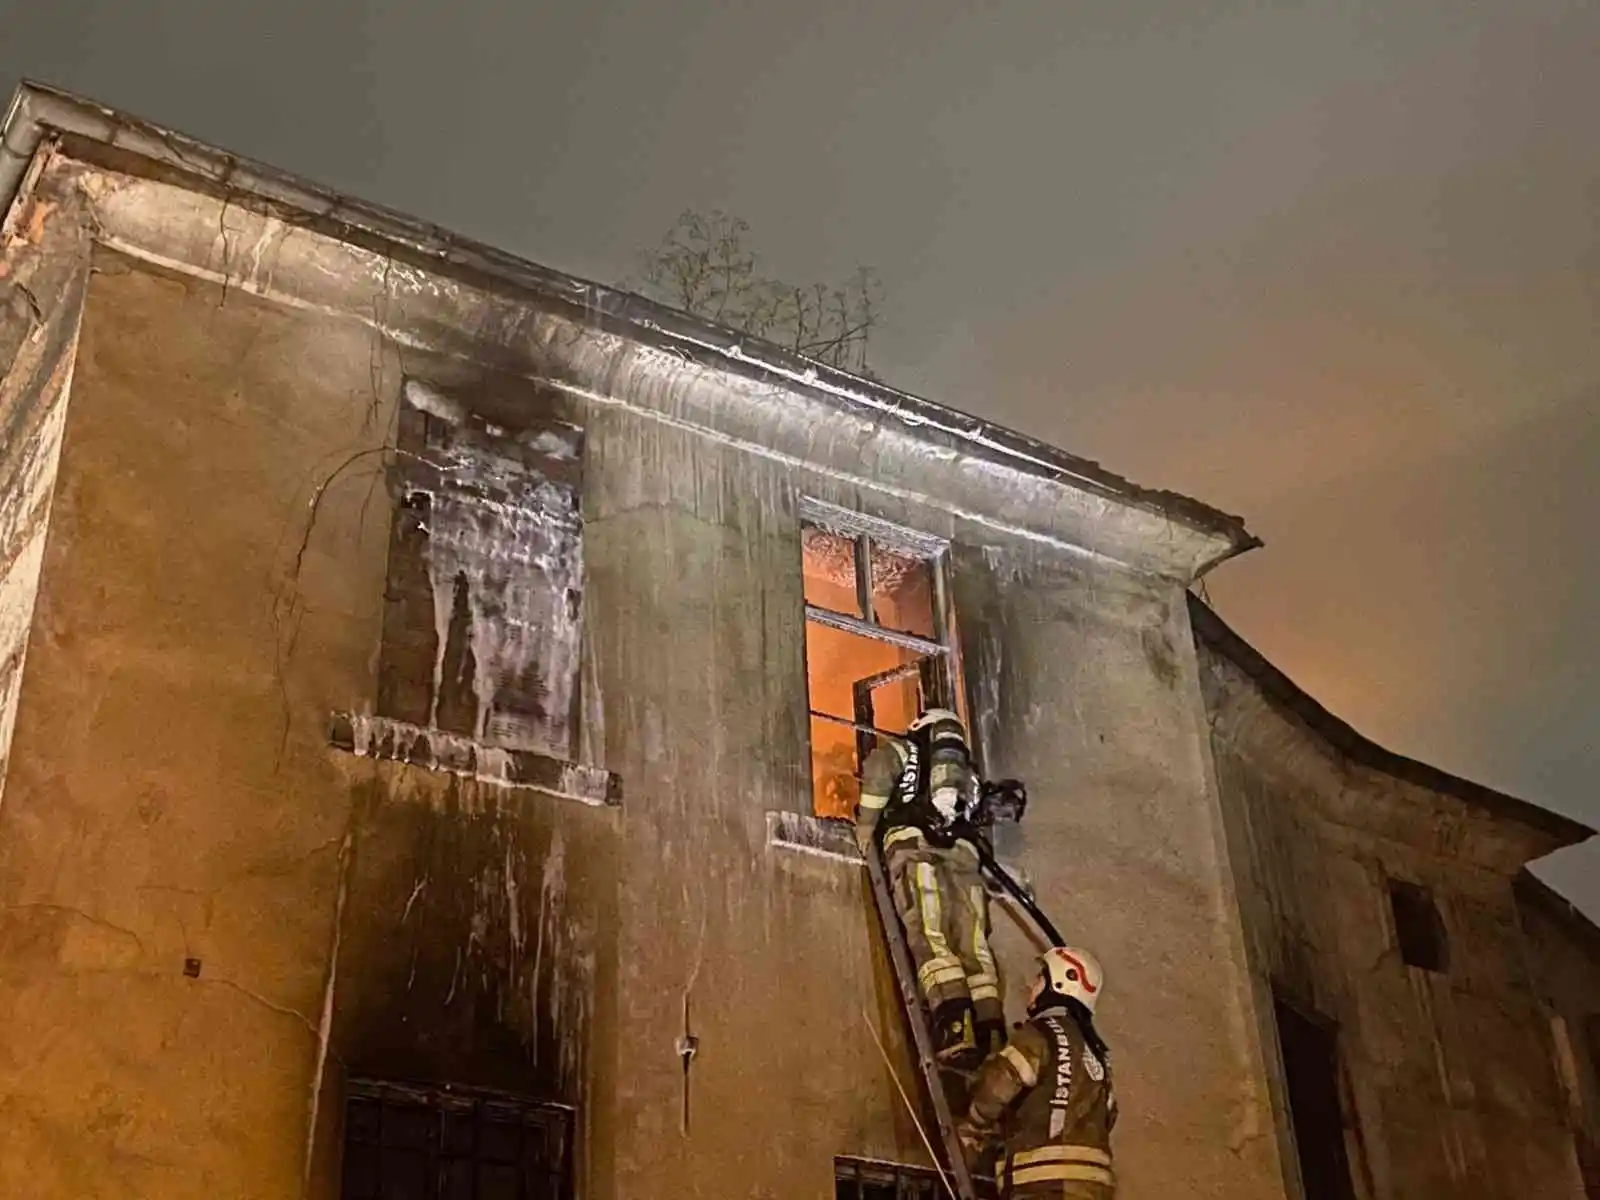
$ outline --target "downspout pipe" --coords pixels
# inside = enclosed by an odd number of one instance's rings
[[[8,231],[15,216],[15,206],[40,147],[51,132],[74,133],[111,144],[116,142],[117,118],[111,110],[77,101],[25,79],[15,90],[0,129],[0,236]]]
[[[7,110],[4,122],[0,127],[0,237],[9,229],[12,217],[12,207],[25,175],[43,136],[43,128],[34,115],[33,108],[34,94],[29,84],[25,82],[16,89]]]

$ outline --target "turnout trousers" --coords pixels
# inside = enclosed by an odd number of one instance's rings
[[[1004,1016],[998,972],[990,945],[989,907],[976,850],[962,839],[947,849],[934,846],[915,825],[889,829],[882,838],[885,864],[922,993],[931,1013],[955,1002],[970,1002],[976,1025],[998,1025],[1003,1029]]]

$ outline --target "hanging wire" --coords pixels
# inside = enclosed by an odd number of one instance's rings
[[[945,1171],[909,1096],[903,1086],[876,1027],[864,1006],[862,1016],[870,1031],[894,1083],[904,1103],[914,1125],[939,1175],[941,1181],[952,1200],[957,1200],[955,1191]]]

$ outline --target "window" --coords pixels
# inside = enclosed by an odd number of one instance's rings
[[[405,384],[392,475],[398,506],[391,535],[379,675],[378,716],[418,727],[459,735],[485,746],[570,760],[575,754],[582,596],[582,529],[579,506],[583,430],[549,416],[518,417],[522,427],[509,432],[414,379]]]
[[[1387,883],[1401,957],[1407,965],[1434,972],[1448,971],[1448,942],[1442,919],[1428,889],[1418,885],[1392,879]]]
[[[816,816],[850,819],[859,797],[859,769],[880,736],[903,734],[921,705],[964,708],[945,580],[945,545],[938,540],[812,501],[802,511],[803,578],[806,609],[806,650],[814,806]]]
[[[497,1094],[447,1088],[428,1088],[360,1080],[349,1085],[346,1102],[341,1200],[568,1200],[572,1193],[569,1181],[571,1114],[567,1109]]]
[[[1331,1026],[1309,1019],[1280,999],[1274,1004],[1295,1142],[1306,1200],[1354,1200],[1340,1099],[1339,1066],[1335,1031]]]
[[[835,1161],[835,1200],[944,1200],[950,1193],[936,1170],[839,1156]],[[998,1192],[992,1179],[973,1179],[975,1189],[981,1200],[994,1200]]]

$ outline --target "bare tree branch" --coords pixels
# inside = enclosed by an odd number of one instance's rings
[[[842,284],[797,284],[763,275],[745,240],[749,224],[719,211],[704,213],[684,211],[656,249],[641,256],[639,280],[628,285],[673,306],[778,344],[825,364],[875,378],[867,362],[868,342],[878,320],[881,289],[876,273],[864,266]]]

